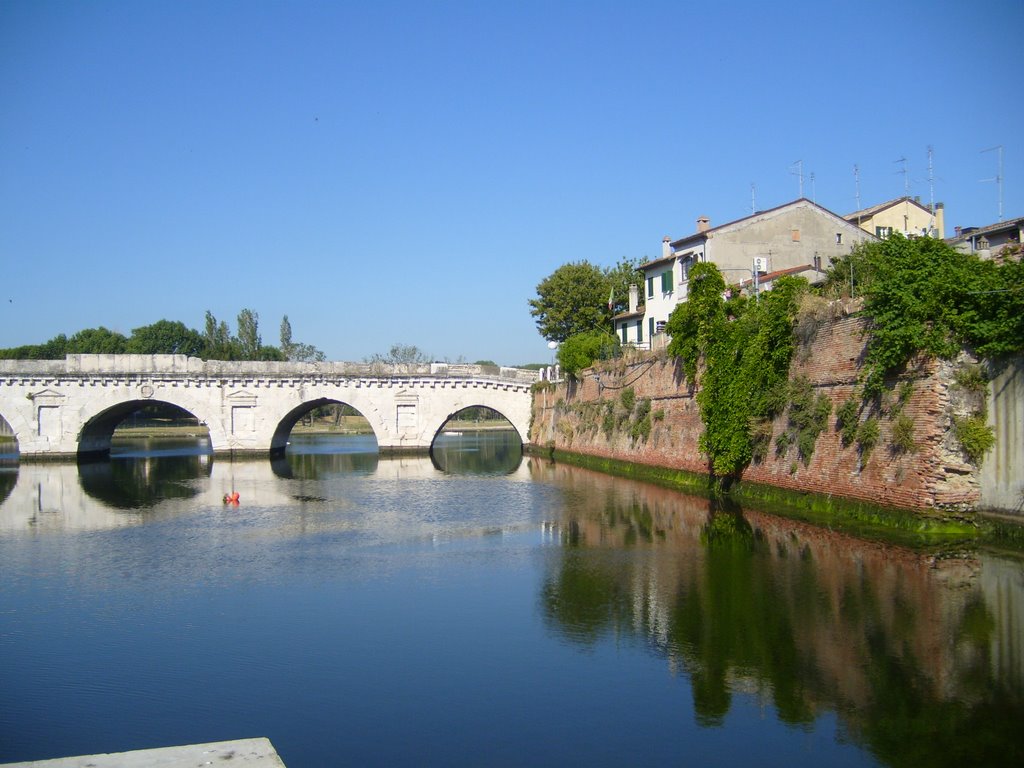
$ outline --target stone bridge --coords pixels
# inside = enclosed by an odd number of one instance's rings
[[[313,408],[339,402],[355,408],[368,420],[381,450],[427,450],[448,419],[467,407],[486,406],[507,417],[524,442],[528,439],[531,402],[530,387],[539,375],[534,371],[488,366],[440,364],[398,365],[335,362],[305,363],[209,361],[177,355],[82,355],[69,355],[63,360],[16,361],[0,360],[0,414],[16,437],[21,457],[68,457],[109,452],[112,434],[120,421],[143,406],[166,403],[189,412],[208,430],[213,452],[272,453],[283,450],[293,426]]]

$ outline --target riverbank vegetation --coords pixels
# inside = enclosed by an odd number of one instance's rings
[[[890,393],[886,386],[918,355],[952,358],[965,347],[991,364],[1003,356],[1024,350],[1024,271],[1017,251],[999,261],[983,261],[930,238],[909,240],[897,234],[885,240],[862,244],[830,267],[824,287],[815,292],[802,278],[782,277],[755,301],[728,287],[714,263],[697,264],[690,273],[690,300],[677,306],[665,327],[671,338],[667,353],[679,360],[691,388],[700,385],[697,400],[705,430],[699,441],[715,476],[737,477],[748,464],[765,456],[774,420],[788,411],[787,427],[776,437],[775,451],[783,455],[793,444],[805,465],[809,463],[817,437],[828,425],[832,404],[813,395],[805,384],[788,378],[798,340],[802,300],[813,292],[835,299],[863,297],[862,315],[868,319],[866,354],[856,396],[840,406],[835,419],[845,444],[856,443],[863,463],[880,441],[879,416],[886,415],[892,422],[894,452],[914,452],[914,421],[901,411],[911,392],[906,382]],[[978,464],[994,440],[985,422],[984,404],[985,368],[967,365],[962,372],[964,390],[973,387],[978,403],[971,414],[954,418],[954,432],[969,460]]]

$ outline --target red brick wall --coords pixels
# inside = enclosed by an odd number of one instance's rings
[[[833,410],[828,429],[819,436],[809,465],[805,466],[792,446],[783,456],[775,456],[775,437],[787,426],[785,413],[775,420],[770,450],[763,463],[749,465],[742,479],[789,489],[827,494],[906,508],[965,507],[978,503],[979,489],[976,468],[966,462],[949,439],[951,366],[930,360],[919,361],[890,385],[909,379],[915,383],[912,395],[901,411],[914,421],[915,452],[899,453],[891,445],[892,419],[885,408],[879,413],[880,441],[863,464],[856,445],[843,446],[836,428],[835,411],[853,392],[864,351],[862,320],[846,317],[823,324],[808,344],[797,349],[790,375],[805,377],[832,401]],[[703,428],[695,395],[676,363],[668,358],[620,360],[587,370],[582,381],[535,394],[531,443],[575,452],[702,473],[708,472],[707,459],[698,451],[698,440]],[[628,422],[606,435],[600,425],[608,404],[614,402],[616,415],[621,414],[620,393],[631,386],[638,401],[650,397],[652,414],[663,411],[663,419],[653,419],[649,438],[632,439]]]

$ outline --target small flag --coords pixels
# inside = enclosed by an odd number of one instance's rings
[[[613,308],[614,300],[614,290],[613,287],[610,291],[608,302],[608,308],[610,312]]]

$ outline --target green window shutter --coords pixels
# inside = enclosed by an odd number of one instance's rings
[[[673,272],[670,270],[663,272],[661,276],[662,288],[662,293],[670,293],[673,289]]]
[[[624,344],[628,342],[628,325],[624,322],[621,327],[621,331],[622,343]]]
[[[655,326],[655,322],[653,317],[648,319],[648,332],[649,338],[653,338],[655,331],[654,332]]]
[[[643,341],[643,335],[642,320],[637,320],[636,325],[637,342],[639,343]]]
[[[653,298],[654,294],[654,277],[647,277],[647,298]]]

